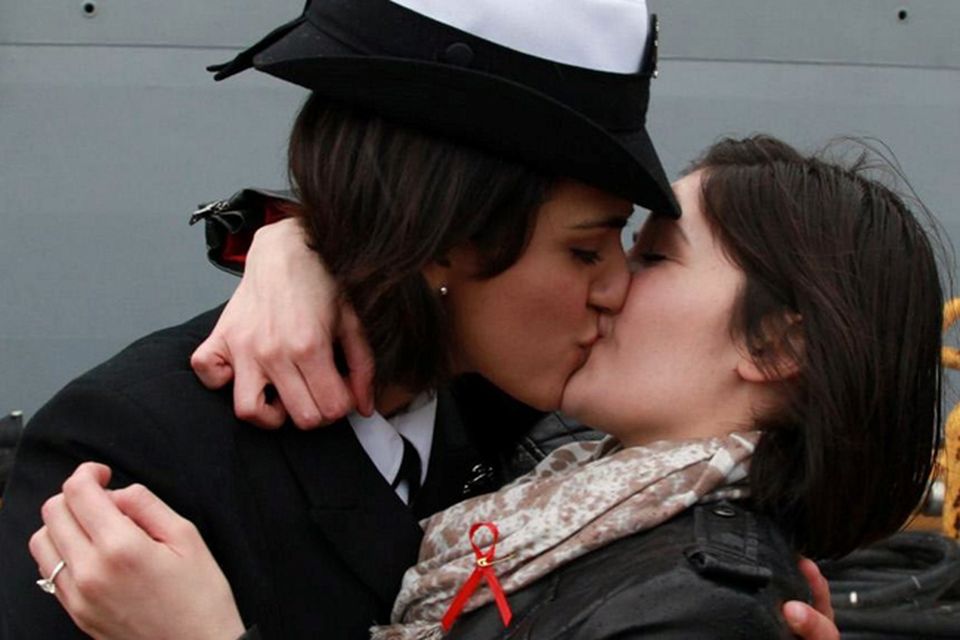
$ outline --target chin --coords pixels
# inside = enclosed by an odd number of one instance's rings
[[[567,385],[563,392],[559,405],[560,410],[572,417],[585,424],[590,424],[589,415],[589,397],[584,397],[584,385],[579,382],[578,376],[575,375]]]
[[[523,393],[512,396],[523,403],[537,410],[545,412],[550,412],[560,410],[564,391],[564,387],[566,380],[558,376],[555,380],[545,381],[539,385],[525,389]]]
[[[521,399],[524,403],[533,408],[545,412],[553,412],[561,409],[562,391],[546,392],[539,394],[533,394],[530,398]]]
[[[573,375],[564,389],[561,405],[562,411],[580,422],[593,428],[606,432],[604,423],[610,419],[609,413],[610,385],[617,385],[618,381],[612,380],[601,370],[595,369],[589,362],[586,366]]]

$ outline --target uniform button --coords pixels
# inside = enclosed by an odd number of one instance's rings
[[[446,63],[457,66],[461,66],[465,67],[470,65],[474,58],[474,53],[471,47],[467,43],[458,42],[450,45],[443,51],[439,57],[440,61]]]
[[[725,505],[718,505],[712,509],[712,512],[719,517],[728,518],[734,517],[736,515],[736,511],[732,507]]]

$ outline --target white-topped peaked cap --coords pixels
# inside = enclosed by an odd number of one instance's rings
[[[561,63],[594,70],[618,73],[635,73],[641,68],[650,22],[646,0],[389,0],[394,3],[448,25],[516,51]],[[530,24],[538,24],[537,30],[531,30]]]
[[[309,0],[300,16],[276,28],[228,62],[210,67],[219,81],[251,67],[306,88],[332,102],[432,135],[522,164],[548,176],[574,178],[658,212],[678,216],[680,212],[645,125],[651,80],[656,72],[658,38],[655,18],[647,13],[646,0]]]

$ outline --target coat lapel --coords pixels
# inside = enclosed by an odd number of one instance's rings
[[[467,498],[496,489],[492,466],[484,460],[470,437],[452,394],[446,390],[440,390],[438,394],[437,414],[433,442],[426,480],[414,507],[414,511],[418,518],[424,518]]]
[[[451,394],[445,390],[439,392],[436,423],[427,478],[412,511],[396,495],[366,455],[346,419],[309,433],[288,427],[281,434],[282,447],[290,468],[309,502],[311,518],[350,569],[386,603],[392,605],[406,569],[416,563],[422,532],[417,521],[466,498],[497,489],[493,466],[482,458],[473,444]]]
[[[366,455],[346,419],[309,433],[290,428],[283,436],[283,448],[289,464],[310,504],[310,517],[335,549],[346,565],[389,606],[398,592],[403,572],[416,561],[422,532],[413,515],[384,480]]]

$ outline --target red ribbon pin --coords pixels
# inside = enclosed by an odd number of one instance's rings
[[[499,532],[495,524],[491,522],[474,523],[469,530],[470,542],[476,556],[476,567],[470,576],[458,592],[442,619],[442,627],[445,632],[449,631],[462,612],[467,602],[474,593],[482,580],[486,580],[496,603],[502,620],[505,627],[509,625],[512,618],[512,612],[507,601],[506,596],[492,566],[495,561],[496,546],[499,536]],[[493,538],[488,550],[484,551],[475,541],[475,533],[482,528],[489,530]]]

